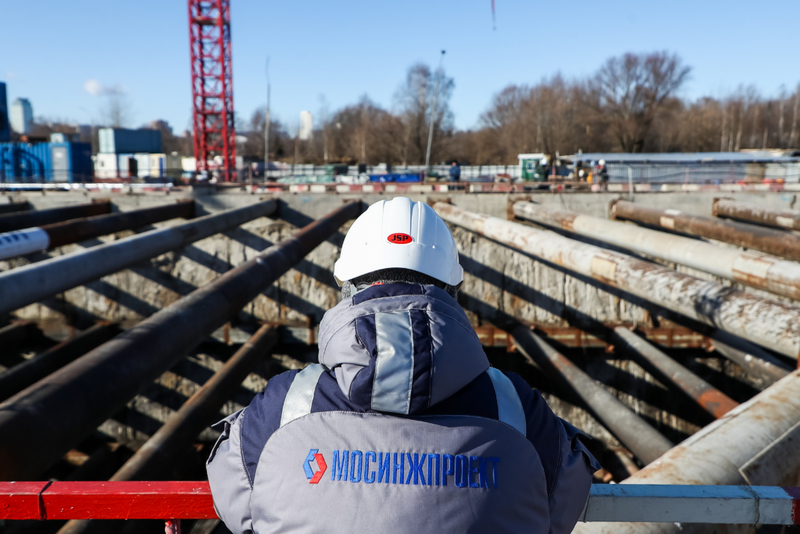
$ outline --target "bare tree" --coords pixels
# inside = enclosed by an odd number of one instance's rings
[[[265,148],[264,137],[266,114],[266,106],[261,106],[254,111],[249,120],[241,126],[237,125],[237,134],[246,136],[248,140],[244,143],[243,151],[240,155],[260,161],[264,161],[264,152]],[[273,117],[270,121],[269,129],[270,143],[270,160],[279,160],[286,157],[287,151],[288,135],[284,126]]]
[[[800,106],[800,84],[798,84],[793,100],[794,104],[793,111],[793,115],[790,138],[789,139],[789,145],[793,148],[797,148],[797,143],[798,113]]]
[[[326,99],[324,95],[320,94],[319,98],[320,102],[319,114],[319,118],[322,142],[323,158],[324,163],[327,164],[329,160],[329,128],[330,124],[329,115],[329,107]]]
[[[403,147],[403,162],[422,163],[425,156],[430,120],[434,120],[434,134],[431,155],[432,161],[437,161],[441,156],[447,139],[453,132],[453,115],[448,104],[455,85],[453,79],[448,77],[442,71],[440,82],[435,117],[430,116],[434,89],[436,84],[435,75],[425,63],[417,63],[408,69],[405,80],[398,89],[395,96],[404,126]]]
[[[689,76],[690,68],[683,65],[679,57],[665,52],[643,55],[628,54],[608,60],[587,84],[586,103],[590,109],[607,120],[609,126],[621,149],[626,152],[641,152],[650,129],[667,100],[677,92]]]
[[[132,118],[132,113],[130,101],[122,91],[110,90],[105,96],[106,101],[102,107],[100,113],[103,122],[108,125],[115,128],[122,128],[130,125]]]
[[[402,129],[400,118],[379,107],[365,95],[357,104],[345,107],[332,116],[330,123],[333,134],[330,144],[330,156],[332,161],[351,163],[359,162],[368,164],[387,163],[395,163],[400,160]]]

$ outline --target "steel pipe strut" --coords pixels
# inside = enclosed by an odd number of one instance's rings
[[[194,217],[195,209],[194,200],[180,200],[175,203],[137,210],[72,220],[0,234],[0,260],[7,259],[34,252],[51,249],[68,244],[79,242],[96,237],[132,229],[175,218],[190,219]]]
[[[219,417],[219,410],[233,392],[261,359],[269,354],[277,339],[275,328],[269,325],[264,325],[197,391],[180,408],[109,480],[115,481],[132,480],[149,480],[166,467],[183,448],[188,446],[201,431]]]
[[[121,270],[142,261],[185,246],[218,233],[223,232],[257,218],[273,214],[278,206],[277,200],[271,199],[264,202],[203,217],[169,228],[151,231],[94,247],[84,251],[53,258],[0,273],[0,313],[6,313],[36,302],[53,295]]]
[[[800,421],[800,370],[794,372],[733,410],[723,417],[701,429],[691,437],[669,451],[657,461],[625,480],[620,484],[743,485],[747,484],[739,470],[763,450],[780,438]],[[686,534],[704,530],[691,524],[655,523],[596,523],[592,524],[577,524],[574,534]],[[778,485],[790,482],[798,473],[787,472],[782,461],[763,466],[769,471],[761,471],[761,483]]]
[[[54,223],[77,218],[88,217],[111,213],[112,206],[109,199],[99,199],[90,203],[43,210],[33,210],[22,213],[16,213],[0,215],[0,232],[6,232]]]
[[[749,248],[796,261],[800,261],[800,236],[769,228],[715,218],[685,214],[677,210],[664,210],[641,206],[627,201],[619,200],[612,204],[611,211],[612,218],[625,219],[660,227],[673,231],[713,239],[742,247]]]
[[[796,262],[727,247],[716,246],[703,241],[648,229],[629,224],[580,214],[528,202],[516,202],[513,210],[517,217],[548,226],[557,227],[587,237],[640,253],[670,261],[777,294],[800,300],[800,265]]]
[[[573,240],[556,234],[483,214],[470,213],[449,204],[436,203],[434,208],[445,220],[534,256],[627,292],[669,310],[744,338],[792,358],[797,358],[800,351],[800,307],[761,297],[714,282],[704,280],[637,258]]]
[[[9,350],[18,347],[36,332],[37,328],[36,324],[25,320],[17,320],[4,327],[0,328],[0,346],[4,350]]]
[[[118,332],[116,326],[108,323],[101,323],[93,326],[75,336],[56,345],[36,356],[0,373],[0,401],[8,398],[110,339]]]
[[[249,302],[267,288],[346,222],[361,213],[361,203],[347,204],[308,225],[290,237],[271,247],[146,319],[87,354],[0,404],[0,480],[22,480],[39,475],[119,409],[144,386],[170,368],[203,339],[232,318]]]
[[[553,379],[561,382],[582,399],[596,415],[602,424],[612,432],[624,446],[645,464],[651,463],[674,446],[671,442],[623,404],[574,364],[525,326],[520,324],[512,332],[515,344],[529,363],[534,363]]]
[[[267,355],[276,342],[276,332],[274,326],[264,325],[199,389],[177,411],[109,480],[114,481],[152,480],[159,479],[162,472],[186,448],[197,435],[217,417],[220,408],[242,381],[262,358]],[[69,520],[56,534],[78,534],[89,531],[90,520]]]
[[[663,352],[639,336],[627,327],[619,326],[614,329],[615,342],[629,349],[648,364],[645,368],[654,367],[662,377],[667,379],[688,395],[707,412],[716,418],[721,417],[739,405],[738,403],[686,368],[678,363]]]
[[[757,355],[747,352],[731,346],[717,339],[711,339],[715,350],[730,360],[736,363],[746,371],[756,376],[770,385],[788,375],[791,371],[784,366],[784,364],[770,354],[763,352]],[[752,347],[752,349],[757,349],[757,347]]]
[[[778,228],[791,230],[800,231],[800,211],[794,210],[779,210],[762,207],[752,203],[738,202],[733,199],[727,198],[715,198],[712,204],[712,213],[714,217],[727,218],[755,223]]]
[[[30,204],[26,201],[24,202],[12,203],[4,204],[0,205],[0,215],[6,215],[4,214],[14,213],[22,211],[26,211],[30,209]]]

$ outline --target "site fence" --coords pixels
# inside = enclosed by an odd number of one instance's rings
[[[752,183],[775,182],[796,183],[800,181],[800,163],[784,163],[750,164],[741,163],[725,164],[705,164],[701,163],[693,164],[620,164],[608,163],[609,182],[627,182],[631,180],[635,183],[690,183],[697,184]]]
[[[340,167],[334,175],[330,166],[298,164],[270,170],[265,175],[262,164],[260,169],[251,165],[233,171],[215,170],[203,171],[168,169],[158,172],[143,170],[134,176],[127,172],[87,174],[64,170],[45,170],[35,175],[14,176],[0,171],[0,186],[9,184],[130,183],[215,183],[230,182],[259,184],[276,182],[297,184],[328,183],[360,184],[374,182],[381,183],[383,175],[412,175],[408,181],[418,181],[425,175],[430,183],[450,181],[449,166],[433,165],[427,173],[424,165],[358,167],[354,166]],[[607,165],[609,183],[662,184],[703,184],[710,185],[752,183],[800,183],[800,163],[747,164],[743,163],[723,164],[627,164],[611,163]],[[461,166],[460,181],[465,182],[520,182],[520,169],[518,165]],[[548,174],[548,182],[579,182],[571,165],[556,167],[556,174]],[[593,182],[598,182],[598,177],[594,174]]]
[[[764,486],[615,485],[592,485],[590,496],[579,520],[587,522],[651,522],[764,525],[800,525],[800,489]],[[216,519],[212,496],[207,482],[161,481],[155,482],[122,481],[118,482],[0,482],[0,520],[164,519]]]

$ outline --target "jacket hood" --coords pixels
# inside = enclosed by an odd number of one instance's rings
[[[319,361],[333,372],[342,392],[360,409],[413,415],[420,412],[457,392],[489,368],[489,363],[478,338],[460,305],[444,290],[432,285],[394,283],[370,287],[343,301],[326,313],[320,325],[319,344]]]

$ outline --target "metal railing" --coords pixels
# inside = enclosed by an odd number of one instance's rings
[[[800,181],[800,163],[780,163],[758,164],[741,163],[719,164],[700,163],[692,164],[620,164],[608,163],[609,182],[616,182],[627,183],[632,180],[635,184],[666,183],[709,184],[751,183],[778,182],[795,183]]]
[[[764,486],[620,485],[592,485],[589,498],[579,520],[585,522],[637,522],[769,525],[800,525],[800,488]],[[0,482],[0,520],[169,519],[217,519],[209,486],[206,481],[166,481],[76,482],[43,481],[39,482]]]
[[[124,170],[111,171],[98,169],[93,173],[80,173],[68,170],[45,169],[34,173],[11,174],[0,169],[0,184],[59,184],[131,182],[186,183],[222,183],[226,182],[257,183],[280,181],[291,183],[368,183],[369,176],[388,174],[411,174],[423,176],[426,171],[425,165],[394,165],[387,170],[387,166],[368,166],[359,172],[359,166],[347,166],[345,173],[341,167],[334,177],[330,166],[307,164],[287,164],[278,169],[271,169],[265,174],[263,168],[247,165],[232,171],[218,169],[203,171],[179,168],[167,168],[156,171],[144,169],[134,174]],[[752,164],[740,163],[720,164],[631,164],[611,163],[607,166],[609,183],[662,184],[706,184],[711,185],[743,183],[800,183],[800,163],[786,163]],[[521,174],[519,165],[461,165],[461,182],[493,182],[499,179],[519,181]],[[549,181],[577,181],[577,170],[568,165],[558,167],[556,176],[548,175]],[[427,171],[427,177],[442,180],[449,179],[450,166],[433,164]]]

